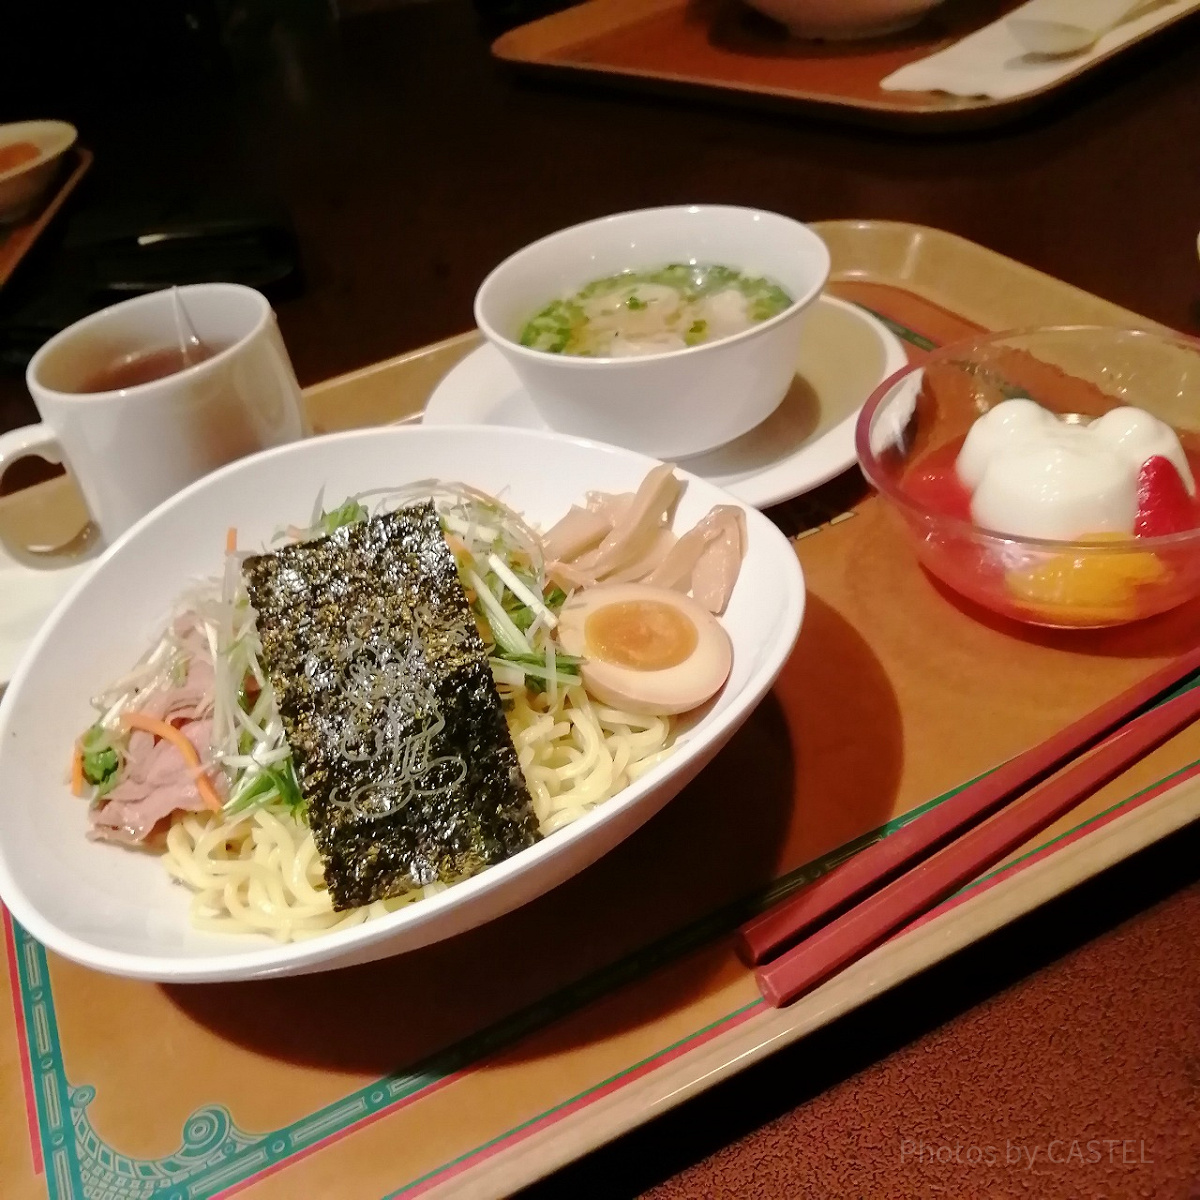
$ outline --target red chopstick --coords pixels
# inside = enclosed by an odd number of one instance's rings
[[[1105,740],[1100,746],[991,820],[972,829],[956,842],[866,899],[757,972],[758,983],[765,998],[776,1007],[786,1005],[881,943],[890,935],[986,870],[1200,715],[1200,690],[1197,686],[1138,717]]]
[[[798,940],[807,930],[836,914],[868,890],[886,881],[995,811],[1101,739],[1149,703],[1200,668],[1199,648],[1179,658],[1031,749],[1019,755],[886,838],[866,848],[777,905],[742,926],[738,940],[738,952],[749,965],[759,965]]]

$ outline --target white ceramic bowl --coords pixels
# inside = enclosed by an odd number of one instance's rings
[[[909,28],[944,0],[745,0],[750,6],[785,25],[793,36],[809,39],[844,40],[884,36]]]
[[[475,318],[480,329],[510,362],[544,421],[553,429],[616,444],[665,459],[683,457],[721,446],[759,424],[778,406],[794,376],[803,316],[826,282],[831,264],[826,245],[807,226],[776,213],[728,206],[676,206],[628,212],[588,222],[545,237],[510,256],[487,276],[475,297]],[[783,312],[732,337],[674,352],[625,358],[590,358],[547,353],[521,346],[517,339],[525,322],[553,298],[570,295],[592,280],[629,269],[652,269],[675,261],[723,264],[750,275],[770,277],[794,298]]]
[[[62,601],[25,656],[0,704],[0,898],[28,932],[58,953],[99,970],[160,981],[221,981],[311,972],[394,955],[475,927],[529,901],[589,865],[639,827],[700,771],[761,701],[792,649],[804,608],[804,581],[792,546],[764,516],[746,506],[749,552],[723,621],[735,647],[731,677],[720,694],[680,736],[675,753],[605,805],[511,859],[433,897],[354,928],[284,946],[265,937],[199,933],[188,923],[188,892],[170,879],[156,857],[86,839],[86,805],[70,794],[64,776],[73,740],[93,719],[88,698],[123,672],[145,651],[186,582],[218,571],[226,528],[234,526],[246,547],[262,543],[283,523],[307,519],[320,486],[331,501],[357,491],[431,476],[461,480],[498,492],[535,522],[552,522],[587,490],[630,491],[654,463],[638,454],[549,433],[491,427],[395,428],[361,431],[295,443],[231,464],[176,495],[128,531]],[[677,521],[692,524],[713,505],[740,502],[699,479],[687,475]]]
[[[0,224],[13,223],[23,218],[35,204],[54,176],[62,156],[76,142],[77,132],[72,125],[58,121],[28,121],[0,125],[0,147],[25,142],[37,145],[39,156],[0,174]]]

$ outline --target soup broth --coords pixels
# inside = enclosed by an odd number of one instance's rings
[[[31,142],[17,142],[0,146],[0,174],[6,173],[35,160],[40,157],[41,152],[38,146]]]
[[[520,344],[544,352],[593,357],[621,357],[677,351],[730,337],[782,312],[794,302],[792,297],[772,280],[747,276],[729,267],[717,264],[676,263],[645,272],[628,271],[595,280],[570,296],[550,302],[527,321],[519,336]]]

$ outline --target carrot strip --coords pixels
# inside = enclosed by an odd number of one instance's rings
[[[226,542],[226,553],[229,554],[236,552],[237,548],[237,531],[236,527],[230,527],[227,529]]]
[[[83,770],[83,756],[80,743],[77,741],[74,746],[71,767],[71,790],[73,795],[77,797],[83,797],[85,781]]]
[[[219,812],[222,808],[222,801],[208,776],[201,768],[201,760],[196,749],[183,733],[170,724],[140,712],[126,712],[121,715],[121,723],[127,728],[138,729],[152,734],[171,743],[179,752],[187,763],[196,770],[195,780],[198,792],[210,811]]]

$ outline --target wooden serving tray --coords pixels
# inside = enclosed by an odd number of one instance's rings
[[[662,813],[593,867],[517,912],[459,938],[381,963],[311,977],[230,985],[159,987],[95,974],[49,954],[6,916],[6,966],[12,1004],[0,1007],[0,1111],[11,1133],[0,1146],[4,1200],[243,1196],[255,1199],[504,1196],[815,1029],[1200,815],[1200,725],[1184,732],[936,911],[786,1010],[767,1008],[731,946],[735,924],[1151,671],[1197,638],[1200,603],[1124,630],[1055,633],[1004,623],[954,601],[922,572],[854,471],[772,515],[794,533],[810,591],[803,633],[777,687],[715,762]],[[914,355],[978,329],[1049,322],[1152,323],[954,236],[905,224],[832,222],[815,226],[833,251],[833,291],[884,315]],[[472,333],[309,389],[313,423],[325,430],[416,415],[438,376],[476,343]]]
[[[585,76],[591,81],[649,90],[695,92],[864,124],[928,133],[997,125],[1035,108],[1128,50],[1196,13],[1182,11],[1141,37],[1086,61],[1048,86],[1008,99],[958,97],[940,93],[883,91],[879,83],[897,69],[943,49],[1017,7],[1024,0],[953,0],[931,11],[916,27],[891,37],[827,43],[789,38],[785,29],[737,0],[591,0],[514,29],[498,38],[491,49],[497,57],[523,71],[541,74]]]

